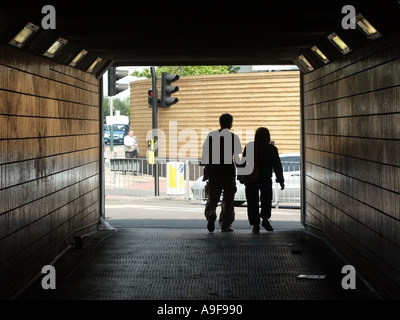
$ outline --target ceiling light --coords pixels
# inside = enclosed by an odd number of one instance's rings
[[[313,46],[311,49],[325,64],[329,62],[329,60],[322,52],[317,46]]]
[[[49,58],[53,58],[59,51],[67,42],[68,41],[62,38],[58,38],[46,51],[43,55],[49,57]]]
[[[39,27],[29,22],[10,42],[8,43],[10,44],[17,47],[21,48],[33,34],[39,30]]]
[[[73,67],[87,54],[87,51],[85,50],[81,50],[77,56],[76,54],[76,57],[68,64]]]
[[[371,23],[360,14],[359,13],[356,17],[356,24],[359,29],[370,39],[375,39],[380,37],[381,35],[372,25]]]
[[[328,38],[342,53],[342,54],[346,54],[350,52],[351,50],[347,44],[335,33],[333,33],[329,35]]]
[[[93,72],[94,68],[98,65],[97,64],[101,62],[102,58],[98,57],[90,66],[86,71],[90,73]]]
[[[312,65],[310,63],[304,56],[305,55],[300,55],[298,58],[302,61],[309,71],[313,71],[314,69]]]

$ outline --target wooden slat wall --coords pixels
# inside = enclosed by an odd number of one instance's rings
[[[210,130],[219,128],[218,118],[221,114],[227,112],[232,114],[234,118],[232,131],[241,130],[243,147],[248,140],[254,139],[254,130],[261,125],[270,128],[271,138],[281,153],[294,152],[300,152],[300,84],[299,71],[284,71],[277,72],[243,73],[206,76],[182,76],[175,84],[179,86],[179,91],[172,95],[178,97],[179,102],[169,108],[158,108],[158,126],[165,134],[167,142],[167,152],[159,151],[160,157],[165,156],[176,158],[176,152],[180,152],[177,158],[192,158],[199,159],[201,155],[201,146],[206,134]],[[130,83],[131,95],[131,126],[139,140],[139,145],[142,155],[147,148],[146,134],[152,127],[152,110],[148,106],[147,90],[151,88],[151,80],[141,80]],[[168,143],[177,137],[183,141],[177,141],[177,147],[171,149]],[[177,129],[170,132],[170,124],[176,123]],[[159,95],[161,94],[161,84],[157,83]],[[250,134],[246,139],[246,129]],[[193,152],[183,152],[188,149]]]
[[[99,173],[99,82],[94,76],[67,66],[59,65],[46,58],[35,57],[8,46],[0,46],[0,271],[0,298],[10,294],[20,285],[25,283],[35,275],[70,243],[73,235],[80,235],[96,229],[99,213],[100,178]]]
[[[304,76],[304,107],[305,149],[304,158],[305,164],[306,202],[305,209],[307,226],[320,231],[328,239],[347,257],[357,270],[369,276],[371,283],[383,292],[397,292],[396,300],[400,297],[400,130],[400,43],[399,38],[383,40],[370,47]]]

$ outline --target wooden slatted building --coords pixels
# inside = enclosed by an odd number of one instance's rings
[[[273,140],[281,153],[300,152],[300,75],[298,71],[279,71],[275,72],[239,73],[199,76],[182,76],[175,84],[179,86],[179,91],[172,95],[179,98],[179,102],[169,108],[158,108],[158,117],[159,139],[165,139],[167,148],[159,148],[159,156],[170,158],[192,158],[199,159],[201,155],[201,146],[206,134],[211,130],[219,128],[218,120],[220,115],[227,112],[234,116],[233,130],[241,136],[243,145],[254,137],[255,128],[262,126],[269,128]],[[148,105],[147,93],[151,86],[151,79],[130,82],[130,96],[131,110],[130,123],[139,141],[141,156],[145,156],[143,151],[147,149],[147,145],[152,127],[152,110]],[[160,80],[157,85],[159,96],[161,93],[161,85]]]

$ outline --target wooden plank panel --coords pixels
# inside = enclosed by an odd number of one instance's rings
[[[359,116],[363,115],[382,114],[397,113],[400,108],[400,86],[396,87],[392,87],[377,91],[371,92],[361,95],[326,102],[315,105],[309,105],[304,108],[305,115],[305,119],[314,119],[323,118],[340,117]]]
[[[9,91],[22,93],[22,94],[49,98],[59,100],[67,100],[76,103],[87,105],[96,105],[98,102],[97,93],[88,91],[75,86],[68,85],[62,82],[58,82],[40,75],[30,74],[17,69],[8,68],[6,74],[8,80],[5,84],[4,89]],[[25,81],[19,81],[22,77]]]
[[[377,268],[373,261],[383,255],[386,260],[379,269],[380,274],[384,269],[387,274],[389,279],[394,276],[396,272],[394,268],[400,261],[398,257],[394,260],[391,259],[393,250],[395,250],[399,242],[392,243],[385,235],[379,232],[371,232],[371,221],[362,224],[358,223],[353,217],[347,215],[339,209],[332,206],[323,199],[317,196],[317,194],[308,191],[307,196],[317,206],[309,206],[307,212],[307,217],[311,220],[314,225],[319,226],[322,222],[324,230],[330,234],[335,234],[339,233],[342,235],[336,239],[337,248],[345,249],[348,257],[363,256],[362,261],[357,267],[360,271],[362,266],[367,265],[374,269]],[[374,212],[366,208],[365,216],[373,219],[380,216],[378,212]],[[358,230],[357,235],[363,240],[356,244],[350,245],[348,244],[354,242],[355,231],[354,230],[355,226]],[[392,221],[386,221],[380,225],[393,225]],[[343,228],[339,227],[338,221],[344,219]],[[330,212],[330,215],[324,215],[324,212]]]
[[[84,207],[79,204],[89,202],[93,203],[93,200],[96,196],[97,191],[90,191],[69,204],[58,209],[50,215],[46,215],[35,223],[29,225],[29,230],[23,229],[13,233],[1,242],[12,248],[17,254],[10,256],[2,266],[5,274],[15,274],[15,280],[24,275],[24,268],[28,270],[39,261],[40,269],[33,274],[37,274],[43,265],[43,261],[50,261],[71,242],[71,237],[74,233],[73,230],[93,224],[93,220],[87,224],[83,225],[82,220],[87,220],[88,210],[93,214],[93,206]],[[37,238],[36,241],[32,241],[27,235],[32,235]],[[57,250],[56,244],[64,244]],[[69,216],[67,221],[62,219]],[[23,268],[19,269],[20,265]],[[13,272],[17,269],[16,273]]]
[[[32,279],[40,270],[34,268],[48,263],[70,243],[71,236],[96,229],[97,220],[100,213],[99,200],[100,191],[99,160],[100,162],[99,102],[100,82],[94,76],[68,66],[62,66],[46,58],[38,57],[14,48],[0,45],[0,199],[0,230],[1,270],[9,270],[10,279],[2,278],[0,286],[4,288],[18,288],[18,283],[24,285],[23,279]]]
[[[370,67],[376,65],[377,60],[378,61],[386,62],[393,59],[392,57],[398,57],[395,53],[399,51],[398,35],[386,35],[377,41],[373,41],[369,45],[357,50],[357,57],[354,57],[354,54],[344,56],[341,60],[336,60],[334,64],[330,63],[322,68],[317,68],[314,72],[307,74],[304,80],[306,91],[315,83],[319,84],[320,83],[328,83],[336,80],[332,77],[332,75],[340,77],[340,73],[336,72],[343,70],[343,76],[362,70],[368,69]]]
[[[340,118],[309,120],[305,126],[306,132],[310,134],[329,135],[370,138],[373,139],[397,139],[400,135],[400,127],[398,124],[400,120],[400,113],[395,114],[375,115],[361,117]]]
[[[348,137],[326,136],[321,135],[307,134],[305,138],[307,147],[309,148],[341,155],[346,155],[350,157],[367,160],[367,161],[378,162],[382,164],[386,164],[398,167],[400,166],[400,140],[381,140],[375,141],[375,139],[367,139],[360,137]],[[368,148],[364,147],[367,145],[371,145],[374,147]]]
[[[195,130],[198,141],[198,149],[196,153],[200,155],[202,142],[201,131],[219,128],[218,119],[221,113],[226,112],[232,113],[234,117],[233,130],[254,130],[261,125],[269,127],[277,144],[282,146],[281,152],[298,152],[300,148],[300,107],[299,72],[272,72],[270,73],[260,73],[217,75],[209,76],[194,76],[182,77],[177,84],[181,90],[175,94],[179,99],[178,103],[170,108],[158,110],[158,121],[159,127],[168,137],[170,121],[176,122],[178,132],[187,128]],[[151,128],[151,109],[147,107],[147,91],[151,86],[151,80],[142,80],[131,83],[131,123],[139,140],[139,146],[141,150],[147,149],[146,134]],[[289,143],[286,139],[292,139]],[[178,144],[178,150],[182,143]],[[283,130],[278,130],[282,126]]]
[[[377,64],[374,68],[366,69],[365,71],[356,73],[346,78],[341,78],[334,82],[327,83],[326,85],[313,89],[312,99],[309,100],[310,95],[305,95],[305,105],[313,104],[331,100],[335,100],[360,94],[365,94],[372,91],[376,91],[391,87],[398,86],[400,85],[400,58],[381,64]],[[388,69],[390,69],[390,73],[388,75]]]
[[[350,255],[357,265],[368,265],[368,271],[376,284],[383,287],[392,285],[399,277],[400,259],[391,259],[395,252],[400,253],[400,238],[398,232],[400,220],[400,184],[397,178],[400,172],[400,104],[399,100],[400,86],[399,66],[400,58],[400,41],[392,38],[390,45],[387,39],[382,42],[382,46],[375,45],[376,52],[369,48],[319,70],[304,76],[305,84],[305,141],[306,209],[307,217],[316,228],[321,228],[327,236],[344,249],[346,255]]]

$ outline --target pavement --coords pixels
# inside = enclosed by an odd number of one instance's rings
[[[326,242],[309,234],[298,220],[273,210],[271,223],[275,230],[269,233],[262,228],[259,234],[252,234],[244,215],[238,217],[233,232],[221,232],[217,224],[214,233],[207,232],[205,218],[192,219],[186,218],[173,219],[174,223],[167,223],[172,219],[136,219],[136,223],[130,225],[121,218],[126,212],[126,206],[135,204],[139,200],[110,197],[106,201],[106,216],[111,215],[105,223],[114,230],[101,230],[82,237],[83,247],[70,246],[53,264],[56,271],[56,289],[42,289],[42,275],[13,300],[123,300],[133,302],[137,308],[145,307],[152,314],[177,314],[179,306],[192,307],[192,314],[203,315],[200,309],[207,303],[214,306],[218,303],[244,307],[251,302],[267,300],[282,301],[319,301],[323,300],[360,301],[380,300],[379,295],[359,276],[352,278],[341,270],[347,264]],[[354,283],[356,288],[344,288],[350,283]],[[154,203],[159,200],[147,199]],[[185,206],[183,199],[180,205]]]

